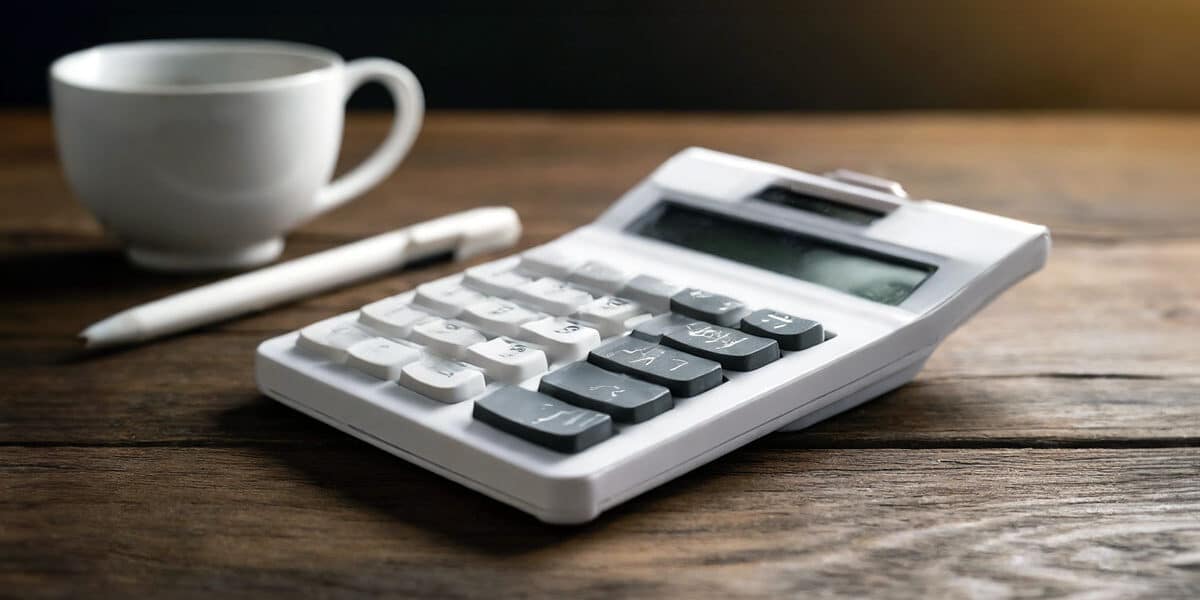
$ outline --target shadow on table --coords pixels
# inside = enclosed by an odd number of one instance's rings
[[[627,518],[627,511],[637,511],[641,502],[669,495],[684,494],[710,477],[705,466],[605,513],[587,525],[559,526],[546,524],[525,513],[416,466],[277,403],[262,395],[220,415],[220,426],[231,438],[263,440],[251,445],[253,450],[295,472],[298,478],[385,517],[441,535],[449,543],[489,554],[506,555],[542,550],[581,536],[595,535]]]
[[[67,295],[76,301],[84,302],[107,298],[146,295],[144,302],[153,299],[152,295],[168,288],[187,288],[212,279],[214,275],[186,275],[157,273],[139,269],[130,263],[118,247],[106,244],[83,248],[77,247],[54,249],[20,250],[0,258],[0,276],[5,281],[21,283],[9,289],[10,300],[40,300],[50,297]]]

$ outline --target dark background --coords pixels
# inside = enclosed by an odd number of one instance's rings
[[[423,81],[431,108],[772,110],[1003,109],[1081,108],[1194,110],[1200,107],[1200,1],[1177,0],[963,1],[861,1],[602,4],[586,7],[573,3],[389,3],[384,7],[328,1],[318,2],[206,4],[192,8],[173,3],[25,3],[5,8],[0,44],[4,69],[0,105],[45,105],[45,68],[55,56],[103,42],[170,37],[262,37],[301,41],[329,47],[350,58],[377,54],[405,62]],[[379,90],[366,90],[355,97],[356,106],[380,106],[388,101]]]

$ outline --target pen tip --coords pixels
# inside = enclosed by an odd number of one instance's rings
[[[84,343],[86,349],[99,349],[135,341],[139,330],[135,321],[123,315],[117,315],[92,324],[77,335]]]

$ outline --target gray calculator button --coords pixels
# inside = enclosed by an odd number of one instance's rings
[[[680,286],[648,275],[638,275],[626,283],[618,295],[634,300],[655,314],[664,313],[669,310],[671,297],[684,288]]]
[[[476,401],[473,408],[473,418],[513,435],[554,450],[566,453],[579,452],[608,438],[613,434],[612,418],[607,414],[571,405],[546,395],[515,386],[504,386]]]
[[[631,335],[642,340],[657,343],[666,332],[672,329],[684,326],[694,321],[695,319],[674,313],[666,313],[640,323],[632,330]]]
[[[589,362],[607,370],[630,375],[646,381],[667,387],[675,397],[688,397],[697,395],[715,387],[722,382],[722,369],[719,363],[636,338],[625,336],[611,341],[591,351],[588,357]]]
[[[829,339],[821,324],[815,321],[798,317],[779,311],[764,309],[753,312],[742,319],[740,330],[754,335],[768,337],[777,341],[783,350],[795,351],[807,349]]]
[[[773,339],[751,335],[737,330],[697,321],[693,321],[685,326],[672,329],[664,334],[662,340],[663,344],[699,356],[717,361],[725,368],[736,371],[750,371],[761,367],[780,358],[781,354],[778,342]]]
[[[539,390],[573,405],[610,414],[616,421],[634,423],[645,421],[673,408],[674,403],[668,389],[664,387],[607,371],[586,362],[577,362],[542,377]]]
[[[734,327],[747,311],[745,305],[736,299],[694,288],[689,288],[676,293],[670,300],[670,310],[700,320],[727,327]]]

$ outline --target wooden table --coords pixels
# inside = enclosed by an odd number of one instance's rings
[[[544,242],[590,220],[670,154],[690,144],[712,147],[814,171],[845,167],[902,180],[910,192],[1051,226],[1056,244],[1047,269],[1008,293],[951,337],[911,385],[802,433],[773,435],[652,491],[581,527],[553,527],[392,457],[268,400],[254,389],[251,360],[258,341],[463,267],[460,263],[429,266],[127,351],[83,356],[73,336],[85,325],[120,309],[211,279],[147,274],[133,269],[70,195],[56,163],[50,124],[44,112],[0,114],[0,591],[20,597],[105,594],[204,597],[322,595],[475,596],[571,594],[565,597],[784,595],[981,596],[1077,594],[1091,598],[1200,595],[1200,117],[1090,114],[806,116],[480,114],[433,114],[411,158],[383,186],[291,235],[287,255],[298,256],[439,214],[482,204],[512,204],[525,220],[523,247]],[[366,154],[388,125],[383,116],[359,115],[348,124],[345,164]]]

